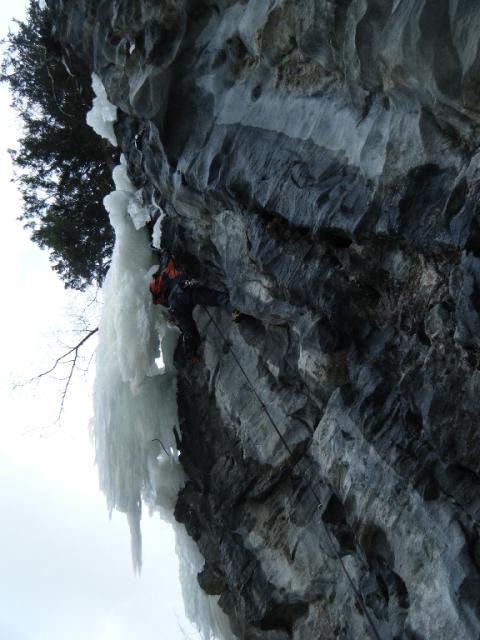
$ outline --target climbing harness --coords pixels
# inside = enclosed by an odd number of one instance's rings
[[[293,451],[286,441],[270,412],[258,393],[234,351],[232,347],[232,343],[227,338],[220,327],[206,307],[202,305],[203,308],[213,325],[224,342],[224,353],[230,353],[236,364],[243,375],[248,385],[277,434],[280,440],[291,457],[293,457]],[[354,583],[337,548],[329,531],[322,519],[320,518],[321,524],[331,547],[337,559],[340,563],[341,567],[364,614],[371,628],[375,640],[382,640],[373,620],[368,611],[361,593]],[[319,510],[324,507],[320,497],[307,476],[305,470],[300,470],[300,474],[317,502]]]

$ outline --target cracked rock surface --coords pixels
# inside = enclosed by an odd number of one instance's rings
[[[480,633],[480,234],[478,201],[480,188],[480,6],[469,0],[74,0],[49,0],[63,47],[80,55],[103,80],[109,97],[120,109],[116,132],[133,178],[151,211],[165,210],[164,243],[182,257],[191,275],[230,293],[232,304],[250,317],[234,325],[223,310],[197,310],[196,318],[203,340],[202,364],[178,371],[182,458],[189,481],[177,500],[176,515],[197,543],[206,563],[198,582],[207,593],[217,595],[237,637],[249,640],[363,639],[373,632],[338,559],[340,555],[382,639],[478,640]],[[270,416],[278,426],[288,450],[274,430]]]

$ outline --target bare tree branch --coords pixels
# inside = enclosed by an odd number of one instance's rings
[[[75,369],[79,368],[77,364],[81,348],[92,336],[98,332],[98,327],[88,331],[80,341],[72,347],[67,347],[68,350],[56,359],[50,368],[40,373],[23,383],[14,385],[14,389],[28,385],[50,375],[57,370],[57,368],[63,365],[69,365],[68,374],[64,377],[56,379],[65,383],[62,391],[59,411],[56,422],[59,422],[64,410],[65,402]],[[74,356],[69,359],[72,355]]]

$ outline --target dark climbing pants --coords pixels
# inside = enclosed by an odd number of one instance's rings
[[[231,307],[228,295],[225,293],[199,285],[192,285],[190,286],[179,286],[170,294],[169,301],[169,309],[182,333],[185,350],[188,355],[195,355],[201,342],[200,336],[192,314],[197,305],[212,306],[225,306],[227,310],[231,313]]]

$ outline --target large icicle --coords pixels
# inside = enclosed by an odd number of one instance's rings
[[[140,523],[142,502],[146,503],[151,511],[157,511],[174,526],[180,563],[180,572],[186,615],[197,626],[204,640],[234,640],[226,616],[216,604],[217,598],[206,596],[198,585],[196,577],[203,565],[203,559],[184,527],[175,521],[173,512],[178,492],[185,482],[173,431],[177,427],[176,376],[173,358],[179,331],[169,327],[158,309],[151,304],[148,283],[151,273],[159,266],[153,264],[145,224],[149,217],[140,196],[128,177],[124,156],[113,172],[115,190],[103,200],[115,232],[115,244],[110,268],[103,287],[104,300],[96,358],[96,378],[94,390],[94,415],[92,429],[101,486],[110,510],[116,509],[126,513],[131,532],[133,565],[138,571],[141,566],[141,536]],[[102,96],[95,104],[93,121],[101,135],[109,135],[113,130],[110,110],[100,108],[106,95],[100,80],[96,77],[93,88]],[[154,226],[153,240],[156,247],[161,243],[161,219]],[[106,114],[107,122],[102,124],[102,113]]]
[[[178,473],[163,474],[160,487],[152,477],[159,453],[165,456],[164,447],[175,460],[177,454],[173,430],[177,425],[175,372],[170,357],[173,347],[165,345],[164,367],[161,371],[154,362],[159,354],[159,335],[163,335],[166,342],[176,340],[176,332],[167,329],[151,304],[148,289],[149,272],[152,262],[145,229],[135,230],[127,210],[135,191],[126,174],[126,165],[122,164],[114,170],[115,191],[105,198],[104,204],[109,213],[116,238],[111,266],[103,287],[104,301],[96,360],[97,372],[94,397],[95,416],[94,435],[101,487],[107,497],[109,509],[115,508],[127,514],[131,528],[134,564],[139,568],[141,561],[140,530],[139,525],[142,498],[152,506],[163,499],[157,494],[163,490],[169,495],[175,495],[178,490]]]

